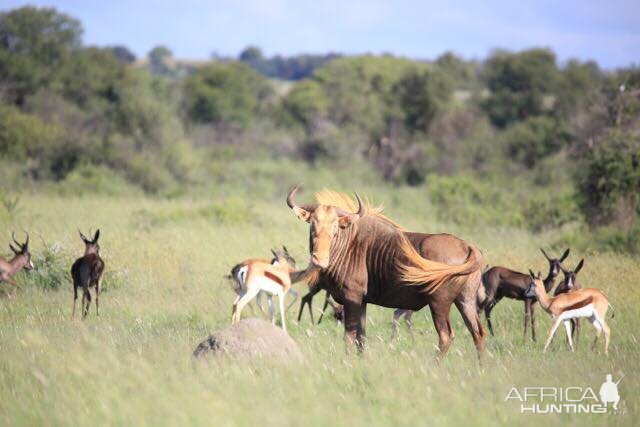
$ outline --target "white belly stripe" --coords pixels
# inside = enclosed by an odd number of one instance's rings
[[[563,320],[564,319],[577,318],[594,316],[595,312],[593,304],[589,304],[580,308],[566,311],[562,313]]]

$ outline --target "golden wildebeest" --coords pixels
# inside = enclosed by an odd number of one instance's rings
[[[444,356],[450,344],[452,332],[449,319],[451,304],[456,305],[473,337],[479,356],[483,354],[485,333],[480,323],[476,307],[476,296],[481,280],[483,257],[479,249],[452,235],[415,233],[407,231],[381,213],[382,208],[373,208],[357,195],[355,201],[347,195],[326,190],[316,195],[316,204],[297,205],[294,201],[297,185],[288,194],[287,203],[297,217],[310,224],[309,242],[311,267],[315,267],[318,280],[322,280],[335,300],[344,305],[345,340],[349,349],[355,342],[360,352],[364,345],[366,318],[366,308],[369,303],[387,307],[417,310],[429,305],[439,338],[439,355]]]

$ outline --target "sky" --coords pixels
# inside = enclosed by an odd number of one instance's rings
[[[605,68],[614,68],[633,64],[640,65],[640,0],[556,0],[524,1],[463,0],[459,1],[403,0],[179,0],[59,0],[39,1],[0,0],[0,10],[7,10],[27,4],[53,7],[79,19],[84,26],[84,43],[98,46],[125,45],[140,58],[157,45],[165,45],[180,59],[208,59],[214,51],[223,56],[236,56],[247,45],[257,45],[266,55],[335,52],[347,54],[372,53],[388,53],[420,59],[433,59],[446,51],[452,51],[468,59],[483,59],[495,48],[519,50],[531,47],[550,47],[555,51],[560,62],[573,58],[596,61]]]

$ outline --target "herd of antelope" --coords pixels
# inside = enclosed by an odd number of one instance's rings
[[[264,312],[261,302],[262,294],[267,298],[271,320],[275,324],[273,296],[277,296],[282,328],[286,331],[286,312],[295,302],[297,294],[292,288],[293,282],[306,281],[310,291],[302,297],[298,317],[299,323],[306,305],[313,323],[312,299],[322,289],[327,293],[319,322],[330,304],[336,320],[344,325],[347,349],[355,345],[360,352],[364,349],[366,330],[366,310],[369,303],[394,309],[392,337],[396,336],[398,323],[403,317],[411,332],[411,315],[428,305],[439,338],[438,347],[440,357],[445,355],[455,334],[450,323],[450,307],[455,304],[471,334],[480,359],[484,351],[486,335],[480,321],[480,312],[484,311],[489,330],[494,335],[490,312],[503,297],[524,301],[524,336],[530,324],[532,338],[535,342],[535,300],[551,315],[553,321],[544,349],[546,351],[560,323],[564,324],[571,352],[580,317],[587,318],[596,330],[596,342],[602,331],[605,336],[605,355],[608,351],[610,330],[604,318],[610,305],[605,295],[597,289],[580,287],[575,277],[585,263],[582,259],[574,270],[566,270],[562,264],[570,254],[568,248],[560,258],[553,258],[541,250],[549,265],[549,271],[545,279],[529,270],[529,275],[498,266],[483,270],[484,258],[478,247],[450,234],[429,234],[408,231],[382,213],[382,208],[365,203],[356,192],[354,199],[346,194],[325,190],[316,194],[316,203],[299,205],[294,201],[297,185],[288,193],[286,201],[295,216],[309,224],[310,264],[304,269],[297,270],[295,261],[286,248],[272,251],[273,259],[248,259],[234,266],[230,274],[237,296],[232,307],[232,323],[238,322],[244,307],[255,298],[257,306]],[[82,319],[88,315],[92,299],[90,289],[94,287],[96,312],[99,316],[99,301],[105,265],[100,255],[99,230],[90,238],[78,232],[85,246],[84,254],[73,263],[71,270],[74,294],[72,318],[75,314],[78,289],[82,289]],[[12,233],[14,257],[8,261],[0,258],[0,281],[17,286],[13,276],[22,269],[30,270],[34,267],[29,250],[29,236],[20,244]],[[565,278],[556,288],[553,295],[549,295],[561,270]],[[285,308],[285,297],[288,293],[294,296],[293,301]]]

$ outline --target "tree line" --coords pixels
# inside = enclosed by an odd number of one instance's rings
[[[477,216],[470,206],[485,206],[485,220],[541,230],[581,219],[591,227],[618,230],[611,236],[634,248],[640,238],[640,71],[637,66],[605,71],[592,61],[570,60],[560,64],[552,50],[535,48],[517,52],[494,50],[484,61],[469,61],[449,52],[430,62],[386,55],[341,56],[336,54],[265,58],[259,48],[250,46],[236,58],[217,58],[197,64],[180,64],[165,47],[154,48],[142,65],[124,45],[100,48],[82,44],[82,25],[77,19],[50,8],[23,7],[0,14],[0,158],[20,177],[37,182],[61,181],[76,173],[89,174],[90,165],[151,192],[161,192],[204,182],[207,172],[204,160],[232,150],[234,155],[287,157],[330,168],[356,162],[373,168],[382,179],[400,185],[425,186],[449,218]],[[528,195],[523,204],[504,190],[517,181]],[[518,209],[497,219],[490,207],[517,204]]]

